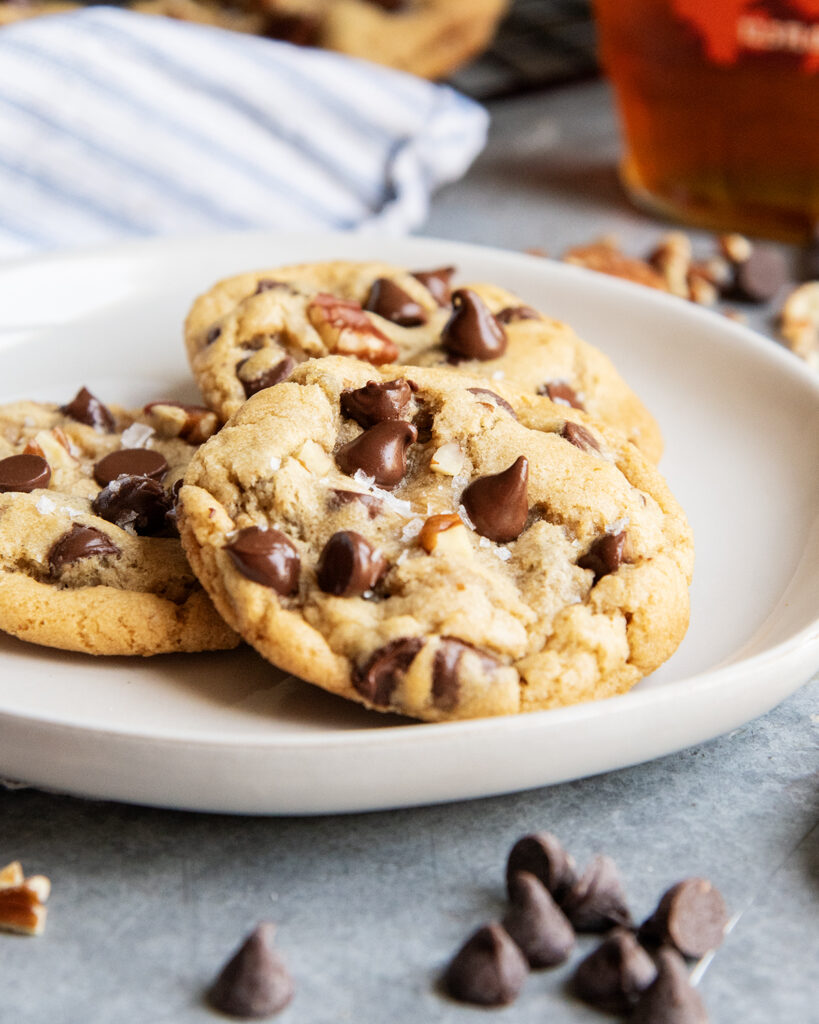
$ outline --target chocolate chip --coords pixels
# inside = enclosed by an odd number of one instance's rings
[[[621,928],[615,928],[609,933],[601,944],[579,964],[572,980],[572,987],[577,997],[590,1005],[610,1013],[625,1014],[633,1007],[640,995],[656,978],[657,970],[650,956],[640,945],[631,932]]]
[[[489,389],[481,388],[468,388],[467,391],[475,395],[483,395],[488,397],[493,404],[507,412],[517,421],[517,416],[513,407],[504,399]]]
[[[353,390],[349,389],[342,392],[340,402],[343,415],[353,419],[363,427],[368,428],[377,423],[389,420],[400,420],[412,396],[412,389],[405,379],[399,378],[394,380],[382,382],[369,381],[362,387]]]
[[[290,596],[298,590],[300,567],[300,558],[294,545],[284,533],[275,529],[266,530],[252,526],[242,529],[225,547],[236,568],[248,578],[272,589],[282,596]]]
[[[428,271],[417,271],[412,274],[421,284],[425,286],[440,307],[446,307],[450,305],[451,299],[451,280],[456,268],[450,266]]]
[[[98,431],[113,432],[116,426],[114,417],[108,408],[104,405],[89,391],[84,386],[67,405],[61,407],[60,411],[76,421],[92,427]]]
[[[334,457],[342,472],[353,476],[358,469],[373,479],[378,486],[389,488],[396,486],[403,479],[406,472],[406,448],[417,439],[417,429],[406,421],[382,421],[366,430],[356,438],[339,448]]]
[[[630,927],[632,922],[621,880],[614,861],[606,855],[597,855],[561,900],[561,907],[577,931],[584,932],[604,931],[614,926]]]
[[[700,878],[689,878],[674,885],[663,896],[654,914],[644,922],[639,931],[639,939],[649,945],[671,944],[684,956],[698,958],[721,944],[728,918],[727,910],[721,894],[707,880]]]
[[[321,22],[317,17],[309,15],[293,14],[268,12],[265,22],[264,35],[270,38],[290,43],[299,46],[313,46],[318,45],[321,34]]]
[[[552,402],[569,406],[581,410],[585,411],[585,407],[574,390],[569,385],[564,382],[558,381],[553,381],[546,383],[538,388],[537,394],[547,396]]]
[[[433,660],[432,675],[432,695],[435,706],[449,711],[457,705],[460,685],[459,680],[459,670],[462,656],[470,650],[478,655],[487,674],[495,672],[499,664],[496,658],[455,637],[442,637],[440,641]],[[435,518],[445,519],[450,517],[440,516]],[[451,517],[459,521],[458,517]]]
[[[247,399],[262,390],[274,386],[289,377],[296,365],[295,360],[289,356],[286,356],[274,366],[250,380],[245,380],[240,377]],[[246,359],[238,363],[236,367],[237,372],[247,361]]]
[[[92,504],[92,510],[102,518],[122,528],[131,527],[139,535],[158,535],[168,528],[168,518],[173,508],[173,499],[160,482],[145,476],[130,476],[116,479],[98,493]]]
[[[407,8],[409,5],[410,0],[367,0],[372,4],[381,8],[391,13],[401,11]]]
[[[771,300],[788,281],[788,267],[784,254],[778,249],[767,246],[754,245],[749,257],[736,265],[734,283],[730,293],[731,297],[753,303],[763,303]]]
[[[362,668],[355,672],[352,682],[355,690],[375,705],[388,705],[391,697],[397,687],[402,681],[413,660],[424,644],[424,638],[411,637],[393,640],[374,652]]]
[[[422,325],[427,322],[427,315],[422,306],[392,280],[388,278],[378,278],[372,285],[363,308],[380,316],[400,326],[409,328]]]
[[[531,967],[550,967],[565,962],[575,945],[575,933],[570,923],[541,881],[529,872],[515,872],[511,882],[511,897],[512,905],[502,922],[508,933],[517,944],[526,957]]]
[[[16,454],[0,460],[0,493],[11,492],[23,492],[28,493],[36,489],[48,487],[51,476],[51,470],[46,460],[42,456],[31,454]]]
[[[493,541],[504,543],[516,539],[524,529],[528,514],[527,486],[528,480],[528,460],[521,455],[509,468],[498,474],[481,477],[469,484],[462,494],[461,500],[477,532]]]
[[[521,951],[499,923],[490,923],[477,930],[460,949],[448,967],[443,980],[447,991],[455,998],[465,1002],[487,1006],[498,1006],[510,1003],[517,997],[528,975],[528,965]]]
[[[271,290],[282,288],[290,290],[290,286],[286,283],[277,281],[273,279],[267,279],[263,278],[258,280],[256,289],[253,295],[258,295]]]
[[[66,533],[53,545],[48,554],[48,562],[53,575],[58,575],[64,566],[88,557],[121,554],[120,550],[106,534],[95,528],[74,524],[70,530]]]
[[[213,325],[208,331],[206,335],[206,344],[209,345],[215,342],[220,336],[222,332],[222,328],[218,325]]]
[[[442,331],[440,342],[452,361],[475,360],[484,361],[500,357],[506,351],[507,341],[504,329],[496,320],[480,297],[470,289],[459,289],[452,294],[453,312]]]
[[[369,518],[374,518],[381,510],[383,506],[382,500],[373,495],[351,491],[335,489],[331,491],[331,507],[336,508],[354,501],[360,502],[368,511]]]
[[[576,447],[587,452],[600,452],[600,447],[593,435],[584,426],[567,420],[561,432],[561,436]]]
[[[138,448],[116,450],[103,457],[94,465],[94,478],[100,486],[104,487],[121,476],[146,477],[159,480],[164,476],[168,469],[167,460],[158,452],[150,449]]]
[[[521,305],[514,307],[507,307],[494,314],[496,320],[505,325],[522,320],[541,319],[541,314],[529,306]]]
[[[603,577],[616,571],[624,560],[626,533],[622,531],[615,534],[607,534],[593,542],[588,552],[579,559],[577,563],[580,568],[591,570],[594,574],[594,584]]]
[[[708,1016],[701,998],[690,982],[684,961],[675,950],[666,948],[660,950],[656,956],[657,976],[653,983],[642,993],[632,1014],[629,1018],[629,1024],[708,1024]]]
[[[209,1004],[219,1012],[243,1019],[259,1019],[268,1017],[282,1010],[292,999],[294,992],[293,982],[285,966],[272,947],[274,927],[270,922],[261,922],[246,939],[231,959],[223,968],[207,996]]]
[[[328,540],[320,556],[317,571],[318,584],[321,590],[332,595],[347,597],[360,595],[373,588],[388,569],[386,558],[356,531],[339,531]]]
[[[557,838],[549,832],[541,831],[521,837],[514,845],[508,857],[506,873],[507,888],[511,896],[513,878],[518,872],[525,871],[536,876],[558,902],[578,878],[573,858],[569,855]]]

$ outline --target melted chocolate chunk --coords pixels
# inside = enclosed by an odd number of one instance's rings
[[[262,922],[248,937],[222,970],[208,994],[208,1001],[212,1007],[221,1013],[244,1019],[257,1019],[266,1018],[282,1010],[292,999],[294,992],[293,982],[285,966],[272,947],[274,927],[270,922]]]
[[[412,662],[424,644],[424,638],[411,637],[394,640],[374,652],[362,668],[355,672],[352,682],[356,691],[373,704],[384,706],[388,705],[393,693],[404,677]]]
[[[20,492],[29,493],[36,489],[48,487],[51,476],[51,470],[46,460],[41,456],[30,454],[16,454],[0,460],[0,493],[13,492]]]
[[[106,432],[113,432],[116,426],[114,417],[107,407],[83,386],[68,405],[60,407],[60,411],[76,421],[92,427],[96,430]]]
[[[728,918],[727,910],[722,896],[707,880],[700,878],[689,878],[676,884],[664,894],[654,914],[644,922],[639,931],[640,940],[649,945],[672,945],[684,956],[698,959],[721,944]]]
[[[417,271],[412,274],[420,283],[426,287],[436,302],[441,307],[446,307],[450,305],[451,299],[451,279],[455,272],[456,267],[444,267],[429,271]]]
[[[510,414],[513,418],[517,420],[517,416],[513,407],[504,399],[489,389],[483,388],[468,388],[467,391],[475,395],[483,395],[488,397],[493,404]]]
[[[346,390],[341,393],[340,404],[343,415],[353,419],[366,429],[377,423],[390,420],[400,420],[412,397],[412,387],[403,377],[390,381],[380,382],[370,381],[363,387],[353,390]]]
[[[121,476],[138,477],[147,477],[158,480],[164,476],[168,469],[167,460],[158,452],[150,449],[134,448],[117,450],[103,457],[94,465],[94,478],[100,486],[104,487]]]
[[[318,583],[321,590],[332,595],[347,597],[360,595],[373,588],[386,572],[388,568],[386,558],[356,531],[339,531],[330,538],[322,551],[317,570]]]
[[[265,22],[264,35],[270,38],[290,43],[299,46],[313,46],[318,45],[321,34],[321,23],[318,17],[306,15],[268,12]]]
[[[291,290],[289,285],[285,282],[281,282],[271,279],[263,279],[258,280],[256,289],[253,295],[258,295],[268,291],[280,288]]]
[[[290,596],[298,590],[300,569],[300,559],[297,551],[291,540],[281,531],[274,529],[266,530],[254,526],[243,529],[225,546],[229,556],[240,572],[248,578],[272,589],[282,596]]]
[[[656,959],[657,976],[653,983],[642,993],[629,1019],[629,1024],[708,1024],[708,1016],[701,998],[690,982],[684,961],[675,950],[666,948],[658,951]]]
[[[599,453],[600,449],[599,445],[591,432],[581,425],[567,420],[561,432],[561,436],[576,447],[587,452],[594,452]]]
[[[539,312],[528,306],[521,305],[514,307],[506,307],[495,314],[495,319],[502,324],[507,325],[518,321],[536,319],[542,318]]]
[[[372,285],[363,308],[380,316],[400,326],[409,328],[422,325],[427,322],[427,315],[424,308],[390,278],[379,278]]]
[[[452,296],[453,312],[442,331],[440,342],[452,361],[475,360],[486,361],[500,357],[506,351],[507,341],[504,329],[492,315],[489,309],[478,295],[469,289],[458,289]]]
[[[591,570],[594,574],[594,583],[598,582],[601,578],[616,571],[624,560],[626,533],[622,531],[615,534],[608,534],[596,540],[591,546],[588,552],[579,559],[577,563],[580,568]]]
[[[121,554],[120,549],[106,534],[95,528],[74,524],[70,530],[66,533],[53,545],[48,554],[49,566],[53,575],[58,575],[64,566],[88,557]]]
[[[260,391],[278,384],[289,377],[296,365],[295,360],[289,356],[285,356],[282,360],[272,367],[250,380],[240,379],[247,398],[249,398]],[[237,372],[247,360],[243,360],[236,367]]]
[[[487,673],[493,673],[498,667],[498,661],[494,657],[455,637],[442,637],[433,659],[432,676],[432,694],[435,705],[445,710],[451,710],[457,705],[459,693],[459,668],[463,655],[468,651],[474,652],[480,657],[482,666]],[[460,519],[455,516],[440,516],[441,519],[453,519],[459,523]]]
[[[545,830],[524,836],[515,843],[509,854],[506,872],[507,888],[511,896],[513,879],[516,873],[523,871],[530,873],[538,878],[558,903],[578,878],[574,861],[554,835]]]
[[[537,389],[538,394],[547,396],[551,401],[585,411],[585,406],[580,400],[577,394],[569,385],[564,382],[558,381],[554,381],[546,383]]]
[[[417,429],[407,422],[390,420],[375,424],[353,440],[339,448],[334,457],[342,472],[352,476],[359,469],[374,480],[377,485],[386,488],[394,487],[403,480],[406,473],[406,456],[408,446],[417,439]]]
[[[221,336],[222,330],[221,326],[217,325],[213,325],[208,331],[206,335],[206,345],[209,345],[213,343]]]
[[[374,518],[381,511],[383,504],[381,499],[373,495],[345,490],[333,489],[331,492],[331,507],[337,507],[355,501],[360,502],[367,510],[370,519]]]
[[[637,1001],[640,995],[656,978],[657,970],[650,956],[640,945],[631,932],[621,928],[615,928],[596,949],[581,962],[573,976],[572,987],[578,998],[590,1005],[609,1013],[618,1014],[627,1014]]]
[[[567,959],[575,945],[575,933],[570,923],[542,882],[529,872],[516,872],[512,878],[510,888],[511,907],[503,919],[503,925],[526,957],[531,967],[550,967],[562,963]]]
[[[451,962],[444,976],[444,984],[450,995],[462,1001],[485,1006],[497,1006],[509,1004],[517,997],[529,973],[526,960],[516,944],[499,923],[492,923],[477,930],[462,947]]]
[[[160,482],[145,476],[130,476],[116,479],[98,493],[92,504],[93,511],[102,518],[122,528],[130,526],[140,535],[157,535],[167,530],[169,513],[173,510],[173,499]]]
[[[605,931],[614,926],[631,927],[632,921],[619,873],[613,860],[605,855],[597,855],[561,900],[563,910],[577,931],[586,932]]]
[[[528,480],[528,460],[521,455],[509,468],[498,474],[481,477],[469,484],[462,494],[461,500],[476,530],[479,534],[499,543],[509,542],[517,538],[525,527],[528,514],[527,486]]]

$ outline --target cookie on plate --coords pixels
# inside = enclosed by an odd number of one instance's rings
[[[441,368],[370,366],[355,360],[331,357],[299,365],[287,381],[258,393],[194,456],[180,492],[180,533],[191,564],[226,620],[269,661],[346,699],[432,721],[506,714],[565,705],[623,693],[672,654],[686,630],[693,545],[686,519],[657,470],[636,448],[579,411],[510,387]]]
[[[23,640],[60,649],[107,655],[139,655],[232,648],[239,638],[220,618],[186,561],[176,530],[175,491],[197,446],[219,426],[215,415],[207,409],[170,402],[153,403],[136,413],[104,405],[84,388],[64,406],[25,400],[0,407],[0,629]]]
[[[493,285],[475,284],[451,290],[452,268],[411,272],[385,264],[336,261],[267,270],[235,276],[220,282],[195,301],[186,321],[185,338],[189,361],[206,402],[226,420],[254,392],[287,378],[299,361],[331,354],[351,355],[378,365],[393,362],[409,365],[447,365],[468,373],[501,380],[586,411],[619,430],[655,462],[662,453],[662,437],[656,421],[602,352],[581,340],[570,327],[527,306],[516,295]]]

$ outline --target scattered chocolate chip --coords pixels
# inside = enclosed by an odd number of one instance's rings
[[[451,361],[474,360],[486,361],[500,357],[506,350],[507,340],[504,328],[497,322],[486,305],[476,293],[469,289],[457,289],[452,296],[453,312],[442,330],[441,339],[442,346],[449,356]]]
[[[508,858],[506,873],[507,888],[511,897],[513,877],[519,872],[524,871],[537,877],[556,900],[560,901],[577,879],[577,874],[574,861],[554,835],[545,830],[522,837],[513,845]]]
[[[380,316],[400,326],[409,328],[422,325],[427,322],[427,315],[422,306],[390,278],[378,278],[371,287],[363,308]]]
[[[582,932],[604,931],[615,926],[631,927],[632,922],[621,880],[614,861],[609,856],[597,854],[581,876],[561,899],[561,907],[577,931]]]
[[[639,996],[656,978],[657,970],[650,956],[638,943],[632,932],[619,928],[614,928],[597,948],[579,964],[573,977],[572,986],[578,998],[590,1005],[610,1013],[625,1014],[633,1007]]]
[[[449,965],[444,976],[444,984],[450,995],[462,1001],[485,1006],[498,1006],[510,1003],[517,997],[528,975],[528,965],[521,951],[499,923],[490,923],[477,930],[462,947]]]
[[[442,637],[440,641],[433,660],[432,675],[432,691],[433,701],[436,706],[449,711],[457,705],[459,692],[459,673],[460,663],[464,654],[469,651],[475,652],[480,658],[484,670],[488,673],[494,672],[499,665],[496,658],[455,637]],[[442,515],[434,518],[442,519],[453,518],[460,522],[459,518]]]
[[[351,491],[335,489],[331,491],[331,507],[337,507],[355,501],[360,502],[368,511],[369,518],[374,518],[381,510],[383,506],[382,500],[373,495]]]
[[[291,540],[281,531],[274,529],[265,530],[254,526],[242,529],[225,547],[236,568],[248,578],[272,589],[282,596],[290,596],[298,590],[300,567],[300,558]]]
[[[264,33],[266,37],[300,46],[313,46],[318,45],[321,33],[321,22],[317,17],[309,15],[293,14],[268,12],[265,22]]]
[[[597,583],[599,579],[617,570],[624,560],[626,533],[622,531],[615,534],[608,534],[594,541],[587,553],[577,560],[578,567],[590,570],[594,573],[594,582]]]
[[[510,891],[512,905],[501,923],[526,957],[531,967],[550,967],[565,962],[575,945],[575,933],[568,919],[540,880],[529,872],[516,872],[512,877]]]
[[[291,356],[286,356],[274,366],[250,380],[246,380],[240,377],[247,399],[262,390],[274,386],[289,377],[296,365],[295,361]],[[243,360],[236,365],[237,372],[247,360]]]
[[[546,383],[537,389],[538,394],[547,396],[551,401],[585,411],[585,406],[580,400],[577,394],[569,385],[564,382],[558,381],[554,381]]]
[[[391,13],[402,11],[408,7],[410,0],[369,0],[367,1]]]
[[[68,405],[60,407],[60,411],[76,421],[92,427],[98,431],[111,432],[116,428],[115,420],[110,410],[83,386]]]
[[[213,343],[221,336],[222,330],[221,326],[217,325],[213,325],[208,331],[206,335],[206,344],[209,345]]]
[[[432,410],[424,405],[422,400],[417,400],[419,407],[412,421],[418,432],[417,439],[419,443],[425,444],[431,439],[434,422],[434,414]]]
[[[507,325],[514,322],[525,320],[538,319],[542,318],[539,312],[528,306],[524,305],[513,307],[507,307],[494,314],[496,320],[502,324]]]
[[[576,447],[587,452],[600,452],[600,447],[593,435],[584,426],[570,421],[566,421],[560,435]]]
[[[451,279],[455,272],[456,267],[444,267],[429,271],[417,271],[412,274],[421,284],[425,286],[440,307],[446,307],[450,305],[451,299]]]
[[[665,948],[659,950],[656,957],[657,975],[653,983],[645,989],[629,1019],[629,1024],[708,1024],[708,1017],[701,997],[691,985],[684,961],[674,949]]]
[[[469,484],[462,494],[461,500],[477,532],[493,541],[504,543],[516,539],[524,529],[528,514],[527,484],[528,480],[528,460],[521,455],[509,468],[498,474],[481,477]]]
[[[467,391],[475,395],[485,395],[494,404],[508,413],[517,421],[517,416],[513,407],[504,399],[491,390],[484,388],[468,388]]]
[[[771,300],[789,279],[787,263],[783,252],[773,247],[754,245],[749,257],[736,265],[733,286],[729,297],[754,303],[763,303]]]
[[[363,387],[343,391],[340,398],[342,414],[353,419],[366,429],[377,423],[390,420],[400,420],[412,396],[412,389],[405,379],[400,378],[383,382],[369,381]]]
[[[423,638],[411,637],[393,640],[374,652],[362,668],[356,671],[352,680],[354,689],[374,705],[388,705],[393,693],[404,677],[412,662],[425,642]]]
[[[271,279],[262,278],[258,280],[256,289],[253,295],[258,295],[271,290],[282,288],[290,290],[290,286],[288,284]]]
[[[57,575],[65,565],[73,563],[87,557],[120,554],[120,549],[106,534],[95,528],[74,524],[70,530],[66,533],[53,545],[48,554],[48,561],[52,574]]]
[[[92,503],[92,509],[96,515],[124,529],[130,525],[138,535],[159,535],[168,528],[168,517],[173,508],[173,499],[160,482],[145,476],[131,476],[115,479],[99,492]]]
[[[94,478],[102,488],[121,476],[138,477],[147,477],[160,480],[168,470],[167,460],[158,451],[142,448],[133,448],[129,449],[120,449],[105,456],[94,465]]]
[[[16,454],[0,460],[0,493],[13,492],[23,492],[28,493],[36,489],[48,487],[51,476],[51,470],[45,458],[34,454]]]
[[[358,469],[374,479],[376,485],[387,488],[394,487],[403,479],[406,472],[406,461],[407,447],[417,439],[418,433],[416,428],[407,422],[390,420],[378,423],[366,430],[356,438],[339,448],[334,457],[342,472],[353,476]]]
[[[356,531],[339,531],[332,536],[325,545],[320,557],[317,570],[319,588],[326,593],[341,597],[357,596],[373,588],[388,569],[386,558]]]
[[[698,958],[721,944],[728,918],[727,910],[721,894],[707,880],[700,878],[689,878],[674,885],[663,896],[654,914],[644,922],[639,931],[639,939],[648,945],[672,944],[683,956]]]
[[[270,922],[262,922],[253,931],[222,970],[208,994],[208,1001],[213,1008],[222,1013],[244,1019],[259,1019],[268,1017],[278,1012],[291,1002],[294,992],[294,986],[287,969],[272,947],[274,927]]]

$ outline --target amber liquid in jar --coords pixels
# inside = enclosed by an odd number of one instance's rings
[[[627,147],[621,173],[628,189],[637,202],[680,219],[709,228],[740,231],[799,242],[814,236],[819,220],[819,0],[595,0],[602,60],[616,92]]]

